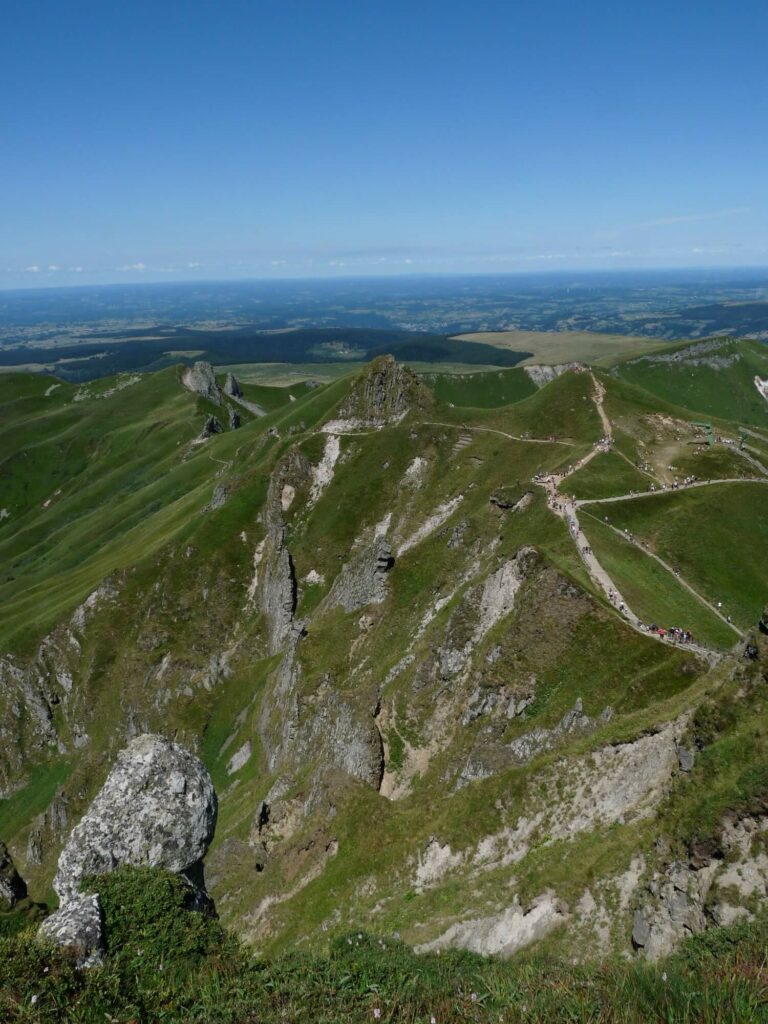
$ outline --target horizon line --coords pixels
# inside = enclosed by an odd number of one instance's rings
[[[369,273],[342,275],[286,276],[258,276],[170,279],[166,276],[150,280],[133,280],[92,283],[69,283],[5,287],[0,284],[0,294],[9,295],[16,293],[69,291],[131,287],[150,287],[158,285],[188,285],[325,283],[424,279],[546,277],[606,275],[625,276],[633,274],[678,273],[768,273],[768,264],[720,265],[694,265],[685,266],[601,267],[579,268],[525,268],[492,272],[479,270],[467,271],[407,271],[399,273]]]

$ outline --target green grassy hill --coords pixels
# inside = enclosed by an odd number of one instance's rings
[[[514,369],[462,374],[425,374],[424,378],[440,400],[449,404],[462,407],[491,408],[511,404],[536,393],[536,385],[524,370]]]
[[[768,563],[768,484],[739,483],[697,488],[629,501],[586,507],[595,514],[608,517],[611,525],[628,530],[648,543],[650,549],[681,571],[682,576],[713,603],[722,602],[724,610],[732,615],[736,623],[746,629],[755,622],[766,600],[765,567]]]
[[[768,347],[760,342],[724,338],[680,345],[661,353],[644,356],[620,363],[614,371],[619,379],[636,384],[663,401],[684,407],[705,417],[714,417],[763,428],[768,427],[768,402],[759,394],[754,382],[755,377],[768,378]]]

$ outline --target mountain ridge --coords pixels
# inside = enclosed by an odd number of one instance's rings
[[[123,741],[144,730],[172,733],[204,757],[222,799],[219,830],[209,858],[210,884],[223,918],[262,950],[325,943],[325,936],[370,916],[425,948],[437,942],[509,954],[524,934],[555,948],[631,949],[634,912],[644,914],[652,956],[716,919],[696,910],[672,926],[664,893],[673,859],[705,832],[720,836],[738,790],[758,823],[762,781],[709,763],[707,751],[738,741],[762,758],[763,726],[747,741],[748,722],[762,722],[761,661],[742,657],[744,643],[664,569],[650,584],[622,548],[616,552],[582,520],[583,536],[548,506],[608,451],[667,492],[666,501],[679,504],[708,489],[676,489],[668,466],[687,461],[728,479],[765,479],[738,450],[738,427],[723,417],[715,423],[728,443],[705,449],[687,411],[602,371],[570,370],[518,401],[482,410],[448,403],[385,359],[358,377],[313,389],[198,444],[200,425],[216,406],[182,388],[176,368],[117,389],[113,380],[79,389],[21,377],[9,403],[20,502],[0,524],[0,550],[12,568],[3,590],[7,608],[0,722],[3,738],[0,832],[34,893],[45,898],[58,848]],[[599,584],[583,546],[650,604],[687,618],[663,624],[693,628],[704,645],[673,643],[635,628]],[[709,582],[700,550],[690,550],[681,568],[712,603],[735,592],[721,571]],[[756,581],[740,602],[737,621],[748,642],[765,600]],[[696,715],[722,705],[725,718],[699,749]],[[685,897],[694,908],[730,905],[714,883]],[[720,508],[738,499],[740,484],[722,483]],[[586,795],[609,781],[625,801]],[[688,782],[706,777],[707,800],[693,797]],[[758,531],[752,560],[765,565],[766,542]],[[624,877],[638,879],[624,902],[616,895]],[[37,626],[17,631],[34,607]],[[23,466],[36,458],[42,480]]]

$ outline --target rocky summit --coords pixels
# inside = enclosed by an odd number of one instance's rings
[[[0,522],[0,739],[0,910],[17,921],[31,900],[55,906],[40,933],[90,964],[109,954],[110,877],[128,868],[171,873],[186,906],[220,914],[222,923],[262,956],[298,949],[319,955],[340,935],[368,931],[421,952],[460,950],[515,959],[527,951],[590,962],[614,955],[656,963],[691,939],[759,922],[768,896],[768,649],[766,645],[768,402],[744,428],[715,394],[752,388],[766,357],[758,342],[721,341],[674,348],[674,360],[641,359],[605,368],[564,361],[551,367],[420,374],[387,356],[337,379],[274,388],[202,363],[81,386],[28,375],[0,376],[5,517]],[[697,375],[713,422],[667,392],[669,374]]]

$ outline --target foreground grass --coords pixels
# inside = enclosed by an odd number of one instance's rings
[[[325,1024],[372,1020],[413,1022],[616,1022],[622,1024],[657,1021],[679,1024],[768,1021],[768,972],[765,965],[768,927],[765,921],[712,931],[689,942],[674,956],[658,966],[635,960],[580,964],[534,955],[501,962],[458,951],[419,956],[398,941],[357,933],[335,938],[326,956],[290,955],[267,961],[256,959],[214,921],[184,910],[184,885],[174,876],[153,869],[121,870],[99,881],[110,947],[104,966],[80,972],[66,956],[36,944],[31,931],[0,941],[0,1016],[6,1022],[77,1022],[223,1024],[289,1021]]]

